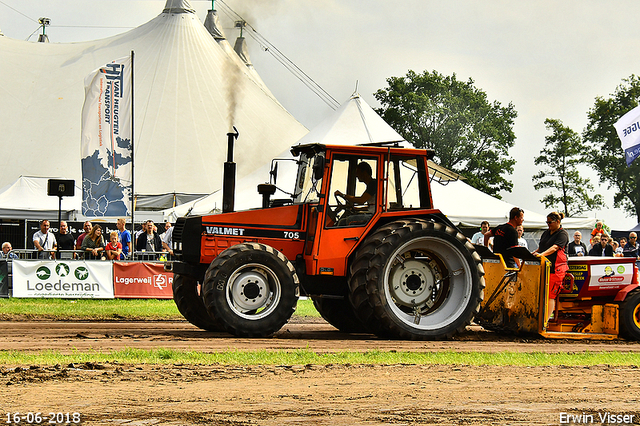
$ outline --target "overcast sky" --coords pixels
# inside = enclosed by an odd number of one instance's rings
[[[223,0],[246,19],[267,39],[342,104],[356,89],[371,106],[379,107],[372,94],[386,85],[386,77],[405,75],[407,71],[435,70],[448,75],[456,73],[460,80],[474,79],[476,86],[486,92],[489,98],[505,105],[512,101],[518,114],[515,127],[516,143],[510,154],[517,160],[513,176],[514,190],[502,196],[508,202],[542,213],[548,212],[539,201],[545,194],[534,191],[531,176],[538,171],[532,162],[544,145],[546,118],[556,118],[580,134],[587,123],[586,115],[597,96],[608,97],[625,78],[640,72],[639,1],[552,0],[516,1],[478,0],[397,0],[390,2],[375,0]],[[166,0],[64,0],[0,0],[0,29],[8,37],[25,40],[38,28],[37,19],[44,16],[52,20],[47,32],[51,42],[70,42],[104,38],[143,24],[162,12]],[[267,85],[290,113],[306,126],[312,128],[333,111],[251,38],[247,36],[253,64]],[[610,208],[589,213],[604,220],[614,229],[629,229],[637,223],[636,217],[627,217],[620,211]],[[238,32],[227,19],[223,5],[216,2],[226,35],[233,44]],[[611,208],[614,196],[604,187],[599,187],[596,174],[586,169],[583,174],[591,179]],[[212,1],[190,0],[202,21]]]

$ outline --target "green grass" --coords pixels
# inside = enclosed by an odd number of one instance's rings
[[[23,318],[30,319],[85,320],[179,320],[183,318],[172,300],[140,299],[110,299],[106,300],[86,299],[61,299],[9,298],[0,300],[0,319],[6,320]],[[299,300],[295,315],[319,317],[318,313],[315,309],[311,300]]]
[[[320,353],[305,349],[286,351],[230,351],[211,353],[175,350],[159,348],[153,350],[127,349],[103,353],[93,351],[81,353],[63,354],[51,351],[28,353],[16,351],[0,351],[0,365],[67,365],[71,363],[101,363],[112,362],[136,364],[181,364],[262,365],[326,365],[330,364],[345,365],[359,364],[364,365],[456,365],[531,366],[588,366],[597,365],[620,366],[634,366],[640,364],[640,353],[604,352],[562,353],[540,353],[503,352],[493,353],[463,352],[444,351],[440,352],[407,352],[383,351]]]

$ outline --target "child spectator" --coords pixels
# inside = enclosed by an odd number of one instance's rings
[[[105,250],[108,260],[119,260],[122,253],[122,244],[118,240],[118,231],[114,231],[110,233],[110,242],[106,244]]]

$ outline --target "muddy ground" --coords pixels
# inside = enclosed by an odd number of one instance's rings
[[[0,422],[7,424],[7,412],[73,413],[78,413],[83,425],[482,425],[566,425],[571,416],[580,416],[590,424],[640,424],[640,370],[637,366],[621,367],[602,365],[587,367],[508,367],[453,365],[298,365],[270,366],[136,365],[113,363],[90,363],[53,366],[0,365]],[[640,352],[640,344],[621,340],[612,342],[560,341],[504,336],[473,327],[454,340],[443,342],[410,342],[381,340],[371,335],[345,335],[320,320],[296,320],[270,339],[239,339],[220,333],[203,332],[185,322],[90,322],[0,321],[0,350],[36,351],[48,349],[69,353],[92,350],[103,351],[125,348],[161,348],[186,349],[210,352],[232,349],[257,349],[278,350],[305,348],[319,352],[381,350],[440,351],[483,351],[562,352],[607,351]],[[41,424],[73,424],[72,414],[67,422],[65,416]]]

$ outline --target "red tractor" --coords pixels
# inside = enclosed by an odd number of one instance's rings
[[[274,183],[259,185],[258,191],[263,195],[263,208],[234,212],[234,163],[231,155],[225,166],[223,213],[199,217],[179,218],[173,232],[173,247],[179,261],[166,265],[174,273],[173,292],[177,307],[187,320],[203,329],[229,332],[237,336],[258,337],[274,334],[290,319],[300,295],[309,296],[323,318],[343,332],[371,332],[386,338],[421,339],[448,338],[468,325],[479,311],[485,285],[482,260],[464,235],[432,203],[428,165],[432,151],[391,146],[330,146],[311,144],[291,148],[298,165],[294,189],[288,198],[271,199],[277,189]],[[229,134],[229,152],[232,148],[234,134]]]

